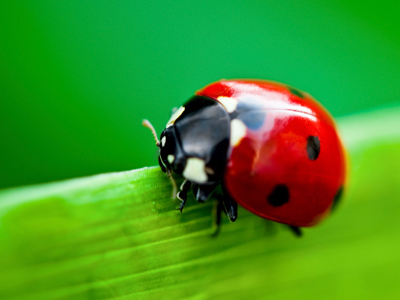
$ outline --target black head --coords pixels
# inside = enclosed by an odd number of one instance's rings
[[[159,162],[161,169],[165,172],[171,169],[174,173],[181,174],[187,179],[198,184],[210,182],[214,182],[222,180],[227,160],[227,155],[229,147],[230,127],[230,119],[228,114],[221,104],[211,98],[200,96],[194,96],[178,110],[171,118],[161,135],[159,144],[160,150]]]
[[[160,140],[160,146],[159,144],[160,149],[159,162],[160,166],[163,171],[170,170],[178,174],[182,174],[186,164],[186,157],[183,151],[182,151],[180,142],[175,134],[175,130],[173,126],[169,126],[161,133]]]

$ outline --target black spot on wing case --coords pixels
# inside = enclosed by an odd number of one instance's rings
[[[309,136],[307,139],[307,153],[310,160],[315,160],[318,158],[320,151],[320,141],[318,137],[316,136]]]
[[[275,207],[279,207],[289,202],[290,196],[289,190],[287,186],[283,184],[279,184],[274,187],[274,188],[272,192],[267,196],[268,203],[273,206]]]

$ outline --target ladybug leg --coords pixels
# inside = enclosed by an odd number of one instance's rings
[[[238,214],[238,205],[236,201],[230,196],[226,189],[224,185],[221,185],[223,193],[223,195],[222,202],[226,213],[230,221],[231,222],[235,222],[237,218]]]
[[[180,190],[177,195],[177,198],[182,201],[178,209],[182,212],[182,211],[186,204],[187,198],[187,194],[192,184],[190,181],[186,180],[181,184]]]
[[[224,193],[222,202],[224,207],[224,211],[225,211],[230,221],[231,222],[232,222],[236,221],[238,214],[238,206],[237,202],[232,199],[227,193]]]
[[[288,225],[288,226],[293,233],[298,237],[301,237],[302,236],[302,232],[300,228],[296,226],[294,226]]]
[[[221,215],[224,211],[230,221],[233,222],[237,219],[238,213],[238,204],[230,197],[225,193],[224,195],[220,194],[219,194],[215,197],[217,200],[217,207],[215,225],[216,223],[216,230],[213,235],[215,237],[219,234],[221,226]]]
[[[217,237],[219,234],[221,227],[221,215],[224,210],[224,207],[222,201],[217,198],[217,205],[216,210],[215,223],[216,229],[214,233],[212,235],[213,237]],[[222,196],[221,194],[220,196]]]
[[[217,216],[217,221],[216,219],[217,226],[219,226],[221,221],[221,217],[220,216],[222,211],[225,212],[228,218],[231,222],[235,222],[237,218],[238,214],[238,205],[236,201],[235,201],[229,196],[225,193],[224,195],[220,194],[216,196],[217,201],[218,199]]]
[[[219,183],[212,183],[208,184],[204,184],[200,185],[196,184],[192,184],[192,191],[195,198],[198,202],[205,202],[214,191],[218,184]]]

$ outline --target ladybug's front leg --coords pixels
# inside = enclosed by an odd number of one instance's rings
[[[219,201],[223,206],[223,210],[226,214],[230,222],[235,222],[237,218],[238,214],[238,205],[236,201],[232,198],[231,198],[227,192],[224,192],[224,193],[219,199],[217,198]]]
[[[217,183],[213,182],[215,183],[200,184],[202,185],[197,184],[193,184],[192,187],[192,191],[195,198],[198,202],[205,202],[214,191],[218,185],[218,183]]]
[[[220,194],[215,197],[218,201],[216,215],[216,224],[217,228],[213,236],[217,236],[219,233],[221,225],[221,216],[222,212],[225,212],[229,220],[232,222],[236,221],[238,214],[238,205],[236,201],[235,201],[225,192],[224,194]]]
[[[182,212],[182,211],[186,204],[187,198],[187,194],[192,184],[190,181],[186,180],[181,184],[180,190],[177,195],[177,198],[182,201],[178,209]]]
[[[182,202],[179,207],[179,211],[180,209],[181,213],[186,204],[187,198],[187,194],[191,186],[192,186],[192,190],[195,198],[198,202],[205,202],[215,189],[218,184],[217,183],[203,184],[201,185],[193,183],[187,180],[185,180],[182,184],[180,188],[180,192],[177,194],[178,200],[179,198]]]

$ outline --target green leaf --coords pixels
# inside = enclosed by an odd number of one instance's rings
[[[176,210],[179,202],[171,199],[171,184],[162,172],[155,167],[6,190],[0,192],[0,299],[243,299],[398,299],[400,295],[399,215],[400,207],[400,108],[392,108],[343,118],[338,123],[350,153],[350,181],[344,200],[333,215],[319,226],[305,230],[304,238],[296,238],[285,226],[263,220],[242,209],[236,222],[230,224],[226,219],[219,237],[213,238],[213,203],[197,204],[191,197],[183,213]]]

